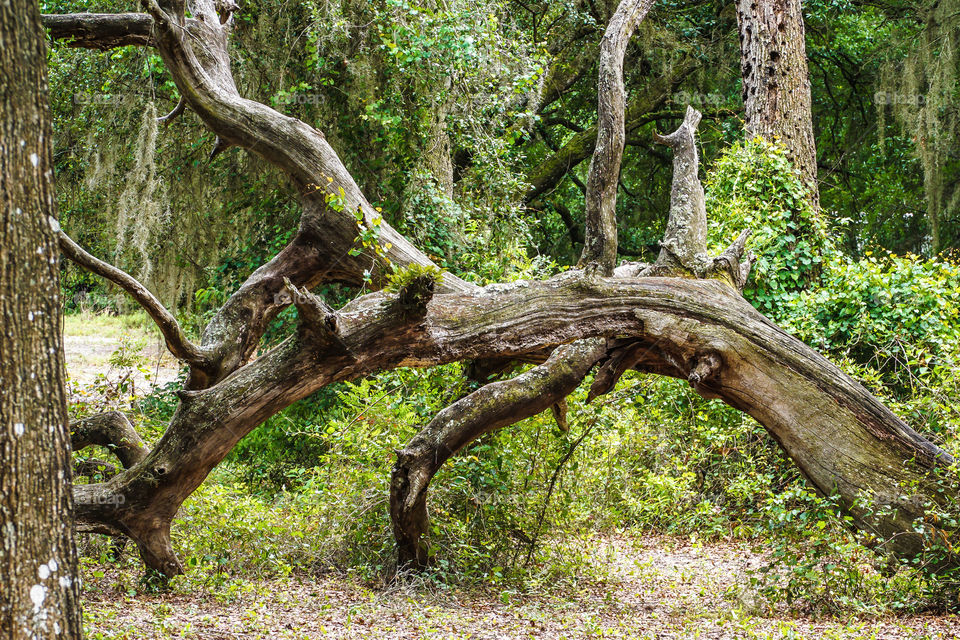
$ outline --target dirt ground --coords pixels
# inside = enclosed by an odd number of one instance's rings
[[[761,560],[743,543],[696,544],[680,539],[658,536],[637,540],[603,537],[596,546],[595,562],[603,565],[607,579],[576,579],[560,587],[544,586],[527,595],[508,590],[442,592],[416,583],[373,590],[343,576],[296,576],[274,581],[238,581],[212,589],[202,587],[202,576],[188,577],[169,594],[148,595],[130,590],[130,577],[109,572],[85,585],[87,628],[89,638],[141,639],[196,638],[207,640],[348,638],[405,639],[554,639],[577,638],[671,639],[697,638],[719,640],[747,638],[808,639],[942,640],[960,637],[960,618],[953,616],[916,616],[896,618],[814,618],[765,615],[744,593],[745,569]]]
[[[131,376],[138,394],[147,393],[153,386],[161,386],[177,378],[179,368],[176,361],[167,351],[157,333],[136,326],[123,327],[120,319],[98,316],[85,317],[69,316],[64,328],[64,345],[67,375],[72,388],[87,387],[99,383],[116,383],[127,375]],[[123,346],[127,352],[119,365],[111,362],[111,358]]]

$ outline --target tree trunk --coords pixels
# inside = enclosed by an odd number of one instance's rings
[[[585,199],[585,240],[580,265],[589,269],[597,269],[606,276],[612,275],[617,259],[617,238],[616,205],[621,163],[625,142],[625,122],[626,94],[623,78],[623,65],[627,46],[636,27],[653,6],[653,0],[622,0],[612,17],[600,45],[598,93],[598,123],[596,144],[589,169]]]
[[[778,140],[785,145],[788,155],[808,187],[812,204],[819,210],[819,198],[815,140],[813,130],[810,83],[805,48],[805,31],[800,0],[737,0],[737,11],[741,56],[742,95],[746,113],[746,131],[749,136],[761,136],[771,141]]]
[[[0,4],[0,212],[3,218],[0,228],[0,301],[5,329],[0,333],[0,639],[80,638],[80,627],[76,551],[74,547],[70,459],[61,340],[56,210],[52,174],[52,142],[46,73],[46,51],[37,3],[26,0]]]

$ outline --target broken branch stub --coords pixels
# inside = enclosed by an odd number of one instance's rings
[[[668,221],[657,262],[640,274],[651,276],[718,277],[742,292],[755,257],[744,251],[751,231],[746,230],[719,256],[710,259],[707,250],[707,219],[704,190],[699,178],[699,160],[696,144],[696,131],[701,118],[700,112],[688,105],[683,123],[673,133],[662,136],[654,132],[654,140],[671,148],[673,152],[673,174]]]
[[[653,268],[655,275],[691,275],[703,278],[710,263],[707,254],[707,223],[704,192],[698,176],[699,162],[696,144],[696,130],[701,118],[700,112],[688,105],[683,123],[673,133],[663,136],[654,133],[654,140],[670,147],[673,152],[673,173],[669,215],[666,229],[661,245],[661,251]]]

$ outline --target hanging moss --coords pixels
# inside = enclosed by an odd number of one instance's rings
[[[960,118],[957,107],[960,89],[960,0],[932,0],[920,10],[924,22],[906,59],[889,61],[882,74],[881,90],[875,95],[882,139],[885,133],[886,113],[890,112],[899,126],[913,136],[916,152],[922,165],[930,234],[930,252],[936,255],[945,244],[943,222],[957,219],[960,195],[957,184],[955,151],[960,133]]]
[[[139,258],[141,279],[148,279],[153,268],[150,244],[163,222],[165,204],[167,200],[162,180],[157,174],[157,168],[155,160],[157,129],[157,116],[155,106],[151,102],[144,111],[138,137],[133,152],[134,163],[124,178],[124,187],[117,202],[117,232],[116,245],[118,254],[122,254],[129,245]]]

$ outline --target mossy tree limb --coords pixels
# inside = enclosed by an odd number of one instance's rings
[[[444,409],[398,453],[390,485],[390,511],[398,552],[399,568],[421,568],[429,562],[428,549],[424,536],[428,530],[427,489],[434,475],[450,457],[486,433],[508,426],[555,406],[577,387],[596,362],[606,352],[604,340],[593,339],[559,347],[546,362],[512,379],[490,383]]]

